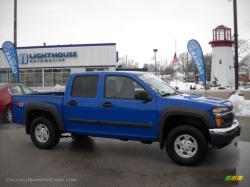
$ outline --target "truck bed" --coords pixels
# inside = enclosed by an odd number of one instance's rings
[[[12,112],[14,121],[12,122],[19,124],[24,124],[25,122],[25,109],[27,106],[27,104],[30,105],[33,103],[31,102],[40,103],[42,104],[45,103],[51,104],[55,106],[59,114],[62,114],[62,109],[64,94],[64,92],[38,92],[40,93],[35,93],[24,95],[20,95],[12,96]]]

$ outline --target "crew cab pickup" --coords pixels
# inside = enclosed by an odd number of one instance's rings
[[[240,135],[240,126],[238,121],[234,119],[233,107],[230,101],[207,96],[201,96],[182,94],[160,79],[152,74],[144,72],[88,72],[73,74],[69,77],[65,92],[61,93],[52,92],[48,93],[34,93],[26,95],[13,96],[13,104],[12,108],[13,116],[13,121],[18,124],[23,124],[26,128],[26,133],[30,135],[33,142],[38,148],[48,149],[58,144],[59,140],[65,133],[69,134],[76,139],[82,136],[88,136],[110,138],[139,141],[143,143],[159,142],[160,148],[165,148],[170,158],[177,163],[183,165],[193,165],[199,163],[205,156],[208,146],[211,145],[219,148],[228,145],[235,137]]]

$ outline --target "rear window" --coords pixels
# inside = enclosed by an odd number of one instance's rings
[[[98,82],[99,77],[96,75],[89,75],[87,76],[77,76],[74,81],[72,90],[71,95],[73,97],[93,98],[95,98],[97,94],[97,90]]]

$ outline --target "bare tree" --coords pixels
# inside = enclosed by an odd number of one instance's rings
[[[212,54],[210,53],[208,53],[204,55],[205,66],[206,70],[206,78],[209,82],[211,79],[211,70],[212,58]]]
[[[133,59],[126,60],[128,61],[126,63],[125,57],[123,57],[119,60],[121,61],[121,66],[124,68],[132,68],[130,69],[134,68],[138,68],[139,67],[139,63]]]
[[[126,68],[138,68],[139,67],[139,63],[133,59],[131,59],[127,61]]]
[[[172,79],[174,75],[174,67],[172,65],[168,65],[164,70],[164,74],[167,75],[171,75]]]
[[[250,39],[239,39],[238,44],[238,55],[240,60],[249,55],[250,53]],[[233,54],[235,54],[234,47],[233,49]]]
[[[182,71],[182,73],[186,74],[187,72],[187,68],[189,59],[188,54],[187,52],[183,52],[179,54],[178,57],[178,63],[180,64]]]

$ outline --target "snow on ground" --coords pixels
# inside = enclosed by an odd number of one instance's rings
[[[229,99],[232,103],[234,107],[234,111],[236,116],[250,116],[250,100],[246,100],[244,97],[237,94],[233,94],[235,95],[231,95]]]
[[[64,92],[65,90],[65,86],[59,85],[57,83],[57,85],[53,87],[48,91],[53,92]]]
[[[190,90],[190,86],[195,87],[196,87],[196,90],[200,90],[203,89],[203,86],[199,84],[196,84],[192,82],[185,82],[178,80],[174,80],[170,82],[169,82],[172,87],[176,87],[176,85],[179,89],[179,91],[183,91]]]
[[[173,80],[168,83],[173,87],[177,87],[175,86],[179,87],[179,90],[182,91],[190,91],[190,86],[195,87],[197,88],[194,90],[204,90],[204,86],[201,84],[196,84],[193,82],[185,82],[181,80]],[[220,88],[222,87],[210,87],[209,90],[216,91],[220,91],[233,92],[234,90],[234,88],[226,87],[223,89]],[[250,91],[250,87],[248,88],[244,88],[243,86],[239,86],[239,90],[244,91]]]

